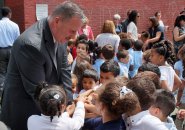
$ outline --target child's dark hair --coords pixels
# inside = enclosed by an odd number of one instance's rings
[[[168,40],[164,40],[158,43],[154,43],[152,47],[153,50],[154,48],[156,52],[160,55],[164,56],[165,60],[171,65],[173,66],[176,60],[176,57],[174,53],[174,48],[172,43]]]
[[[88,38],[87,35],[83,34],[82,34],[78,36],[77,41],[77,42],[81,40],[86,40],[87,42]]]
[[[108,61],[106,61],[101,65],[100,70],[101,71],[105,73],[112,72],[114,76],[115,77],[119,75],[120,73],[120,68],[117,62],[116,62],[112,60]]]
[[[120,116],[124,113],[130,112],[134,110],[137,106],[139,103],[138,99],[134,92],[126,88],[126,86],[122,86],[118,81],[113,80],[103,85],[99,88],[96,90],[100,90],[96,92],[98,93],[100,102],[102,102],[107,108],[110,113],[116,115],[116,116]],[[124,92],[123,89],[126,89]],[[127,92],[128,91],[130,92]]]
[[[119,44],[123,47],[126,49],[124,50],[127,50],[131,48],[131,41],[128,39],[121,39]]]
[[[117,55],[118,60],[122,59],[120,58],[125,58],[129,56],[129,52],[126,50],[120,50],[122,51],[118,51],[116,55]]]
[[[150,71],[156,73],[160,78],[161,74],[160,69],[159,70],[158,66],[153,64],[149,62],[150,63],[145,63],[140,66],[138,70],[138,71],[142,72],[146,71]]]
[[[115,52],[115,51],[111,44],[108,44],[102,47],[102,51],[101,51],[103,56],[106,60],[110,60],[114,58]]]
[[[61,105],[64,104],[66,105],[66,101],[67,99],[66,94],[63,88],[56,85],[49,85],[46,83],[41,83],[41,84],[37,86],[34,97],[35,97],[35,98],[38,102],[42,113],[47,116],[50,116],[51,122],[52,122],[53,117],[57,115],[58,115],[58,118],[61,114]]]
[[[87,69],[83,72],[82,79],[83,81],[83,78],[92,78],[96,83],[99,79],[97,72],[93,69]]]
[[[78,44],[84,44],[86,46],[86,50],[88,53],[89,48],[88,41],[83,39],[78,41],[77,42],[76,46],[78,46]]]
[[[165,117],[169,116],[174,110],[175,108],[175,98],[173,94],[172,93],[172,92],[162,89],[161,90],[157,90],[155,94],[155,99],[153,105],[155,107],[159,108],[162,112]]]
[[[155,87],[154,83],[149,79],[145,78],[142,78],[142,77],[138,79],[132,79],[128,82],[127,87],[131,89],[133,91],[134,91],[138,98],[141,106],[142,111],[148,110],[150,106],[151,106],[154,100],[154,97],[153,97],[156,90]]]
[[[141,33],[141,37],[148,38],[150,38],[150,35],[148,31],[144,31]]]
[[[151,80],[155,85],[156,90],[157,89],[161,89],[160,81],[160,77],[155,73],[151,71],[145,71],[143,72],[139,72],[136,76],[135,75],[133,79],[141,79],[139,78],[147,79]]]
[[[83,73],[81,72],[83,72],[87,69],[92,69],[92,65],[87,61],[85,60],[81,60],[83,61],[77,61],[76,65],[74,69],[74,72],[73,73],[77,76],[79,83],[78,81],[77,91],[80,92],[83,88],[82,87],[82,83],[80,82],[82,79],[82,77]]]
[[[137,51],[141,51],[144,43],[140,40],[138,40],[134,42],[134,50]]]

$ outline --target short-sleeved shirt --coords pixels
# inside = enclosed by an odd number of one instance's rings
[[[150,28],[149,29],[150,38],[155,38],[157,33],[157,32],[161,32],[161,35],[158,41],[155,42],[161,42],[159,41],[164,40],[164,29],[160,26],[156,26],[158,27],[154,27],[154,29]]]
[[[174,66],[174,69],[179,71],[179,78],[182,79],[183,79],[182,74],[184,69],[183,68],[182,60],[180,60],[176,62]]]
[[[118,62],[118,64],[120,68],[120,76],[124,76],[128,78],[128,68],[125,66],[127,65],[121,62]]]
[[[160,81],[164,80],[167,81],[168,88],[171,92],[173,90],[174,82],[174,78],[175,72],[171,66],[159,66],[159,67],[161,74]]]
[[[133,72],[132,70],[130,74],[131,78],[133,77],[137,74],[138,70],[138,69],[142,64],[142,60],[143,52],[141,51],[134,51],[133,55],[134,65]]]
[[[116,53],[118,52],[118,48],[120,40],[120,37],[118,35],[110,33],[102,33],[100,34],[96,37],[95,42],[99,43],[98,44],[98,46],[102,47],[108,44],[111,44],[113,48],[114,48]]]
[[[138,32],[137,27],[134,22],[130,22],[127,27],[127,34],[128,32],[131,33],[131,38],[135,40],[135,41],[138,40]]]
[[[95,65],[94,63],[93,68],[97,71],[99,78],[100,76],[100,69],[101,65],[106,61],[103,59],[96,59],[95,61]]]

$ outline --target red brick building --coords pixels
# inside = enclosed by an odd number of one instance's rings
[[[127,10],[131,9],[135,9],[139,11],[140,13],[140,20],[138,24],[138,31],[141,32],[147,29],[148,23],[148,17],[153,16],[155,12],[160,10],[162,13],[162,19],[165,25],[169,25],[170,29],[166,34],[167,37],[171,39],[172,37],[172,32],[174,21],[176,17],[179,13],[181,11],[185,8],[185,0],[72,0],[75,2],[79,4],[84,9],[86,14],[90,20],[90,23],[89,23],[93,30],[95,35],[96,35],[100,32],[101,28],[103,22],[108,19],[112,19],[112,16],[116,13],[120,14],[123,20],[124,18],[125,20]],[[8,6],[12,9],[13,13],[13,21],[15,21],[20,26],[21,30],[22,32],[36,21],[36,4],[48,4],[49,12],[51,12],[54,7],[58,4],[64,1],[65,0],[4,0],[4,5]]]

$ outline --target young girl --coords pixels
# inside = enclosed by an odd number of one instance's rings
[[[184,70],[185,64],[185,45],[183,45],[180,49],[179,47],[178,55],[177,53],[179,59],[181,59],[175,63],[174,68],[177,75],[178,75],[182,82],[182,86],[184,87],[185,83],[185,79],[184,81],[185,75],[185,70],[184,72],[185,68]],[[180,96],[177,100],[177,104],[179,107],[179,109],[185,109],[185,92],[184,88],[181,89],[177,92],[181,93],[182,97],[180,99]],[[183,120],[185,119],[180,119],[176,118],[175,122],[176,126],[179,129],[177,130],[181,130],[182,128]]]
[[[173,52],[172,43],[169,41],[161,41],[163,42],[155,43],[153,46],[151,50],[151,57],[150,55],[151,61],[152,63],[158,65],[161,72],[161,76],[160,79],[161,83],[161,87],[165,89],[170,91],[174,91],[181,87],[181,82],[179,78],[176,74],[172,67],[169,65],[167,61],[172,61],[170,60],[169,60],[172,55],[173,57]]]
[[[49,85],[45,83],[43,83],[37,87],[35,94],[35,98],[38,102],[42,114],[41,115],[34,115],[30,116],[27,123],[28,127],[28,130],[76,130],[80,129],[83,126],[84,122],[85,112],[84,105],[83,101],[85,101],[84,97],[80,96],[78,98],[75,110],[74,109],[74,105],[71,106],[67,108],[67,112],[65,112],[67,99],[64,89],[58,86],[54,85]],[[73,114],[72,119],[70,116]]]
[[[124,123],[122,119],[122,115],[123,113],[132,111],[135,108],[139,101],[138,100],[137,96],[131,90],[126,88],[126,86],[122,86],[119,81],[111,81],[105,84],[104,84],[96,90],[93,96],[95,103],[96,108],[99,113],[102,117],[97,118],[93,118],[86,120],[84,127],[87,128],[98,130],[126,130]]]

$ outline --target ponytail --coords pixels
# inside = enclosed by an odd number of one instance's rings
[[[165,60],[171,65],[173,66],[176,60],[176,56],[175,56],[173,44],[168,40],[164,40],[158,43],[156,43],[151,47],[156,50],[157,53],[163,56],[164,56]]]

